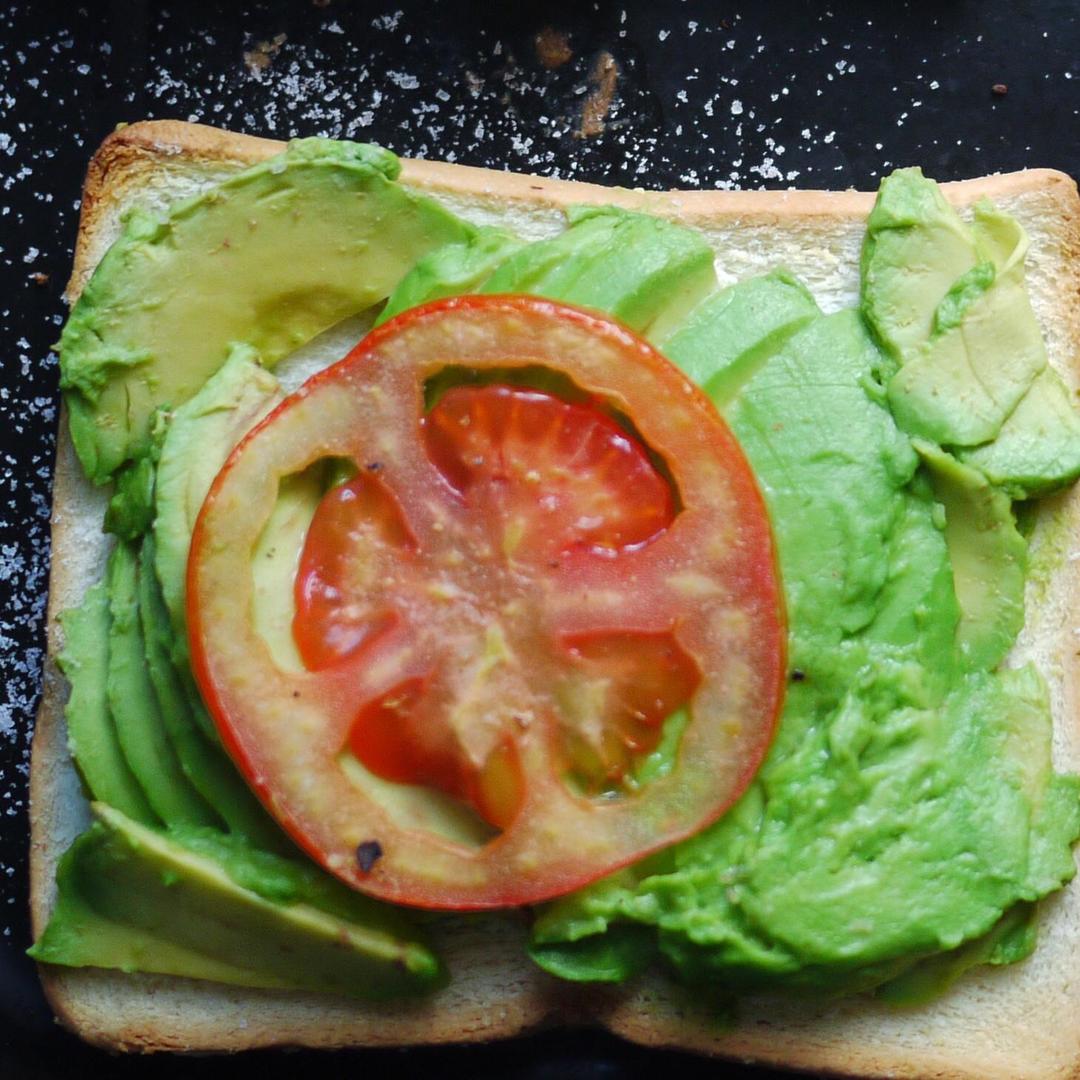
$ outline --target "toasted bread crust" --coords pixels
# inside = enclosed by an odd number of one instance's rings
[[[1080,981],[1070,980],[1067,948],[1080,942],[1080,900],[1075,886],[1051,905],[1049,941],[1018,971],[981,973],[937,1006],[898,1013],[861,1000],[835,1005],[749,1002],[739,1023],[724,1025],[684,992],[655,975],[624,989],[582,991],[539,973],[521,954],[524,929],[503,921],[449,920],[444,949],[457,976],[449,989],[425,1001],[375,1006],[312,995],[245,990],[163,977],[42,968],[42,982],[63,1024],[100,1046],[124,1050],[238,1050],[265,1045],[363,1046],[474,1042],[510,1036],[543,1024],[597,1023],[635,1042],[840,1074],[955,1077],[1080,1076]],[[477,214],[557,215],[570,204],[603,203],[647,210],[701,228],[717,243],[736,230],[751,251],[749,264],[766,270],[775,242],[785,240],[820,250],[825,261],[846,257],[875,196],[858,192],[642,192],[424,161],[403,161],[403,182]],[[35,934],[44,928],[53,899],[55,859],[84,819],[67,755],[62,710],[67,688],[53,661],[62,643],[55,615],[78,600],[90,576],[72,511],[98,498],[82,479],[62,420],[53,517],[54,558],[49,609],[49,657],[34,743],[31,776],[31,902]],[[180,178],[206,182],[277,153],[284,144],[183,122],[155,121],[124,126],[106,139],[89,165],[68,300],[74,302],[115,231],[117,212],[154,183],[168,192]],[[1080,377],[1080,297],[1075,270],[1080,263],[1080,204],[1075,183],[1059,171],[1033,170],[943,185],[948,198],[963,207],[987,196],[1039,227],[1031,271],[1033,298],[1058,365],[1074,387]],[[1052,602],[1041,603],[1020,650],[1053,669],[1057,764],[1080,769],[1080,732],[1076,731],[1078,674],[1071,628],[1080,624],[1080,562],[1071,561],[1054,576]],[[1080,530],[1080,493],[1055,500],[1073,535]],[[1040,1028],[1016,1010],[1041,1009],[1050,995],[1056,1007]],[[833,241],[844,232],[846,250]]]
[[[868,214],[876,195],[871,192],[803,190],[771,191],[651,191],[610,187],[433,161],[403,159],[402,181],[436,196],[456,196],[501,207],[516,204],[533,209],[562,209],[575,204],[614,205],[651,212],[695,225],[742,219],[777,226],[816,219],[849,219]],[[190,166],[203,165],[245,167],[282,152],[284,143],[185,122],[167,120],[139,122],[116,129],[101,145],[90,162],[84,186],[79,232],[67,297],[73,302],[96,262],[90,259],[90,243],[101,215],[130,188],[137,187],[148,172],[159,171],[163,159],[175,158]],[[941,185],[949,198],[958,205],[968,205],[984,197],[999,200],[1036,191],[1059,206],[1063,220],[1072,220],[1071,250],[1075,251],[1077,217],[1080,211],[1076,182],[1065,173],[1048,169],[1031,169]]]

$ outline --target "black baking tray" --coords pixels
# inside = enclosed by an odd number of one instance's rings
[[[380,142],[400,153],[591,181],[648,187],[872,188],[894,166],[917,163],[940,181],[1041,165],[1080,175],[1080,18],[1073,0],[935,0],[931,2],[592,2],[498,5],[453,0],[375,4],[300,0],[264,4],[12,3],[0,15],[0,306],[4,346],[0,353],[0,993],[0,1076],[47,1080],[90,1072],[103,1077],[292,1077],[303,1069],[368,1070],[378,1075],[621,1079],[677,1070],[682,1077],[716,1076],[718,1064],[671,1051],[642,1050],[594,1031],[547,1032],[490,1046],[339,1053],[257,1052],[239,1058],[116,1059],[84,1046],[55,1026],[29,960],[27,780],[30,742],[41,674],[49,552],[48,519],[58,400],[54,344],[64,312],[61,294],[70,268],[82,176],[93,149],[117,123],[145,118],[185,118],[270,137],[319,134]],[[582,108],[605,52],[619,73],[601,132],[582,124]],[[765,1077],[767,1070],[723,1065],[723,1075]]]

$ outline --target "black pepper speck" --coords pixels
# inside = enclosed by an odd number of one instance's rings
[[[362,873],[369,874],[375,864],[383,855],[382,845],[376,840],[369,840],[361,843],[357,846],[356,853],[357,862]]]

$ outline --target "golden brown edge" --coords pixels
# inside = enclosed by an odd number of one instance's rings
[[[438,162],[403,160],[402,179],[409,185],[436,194],[461,195],[501,205],[559,208],[576,203],[605,203],[649,210],[692,224],[748,218],[762,224],[812,218],[848,219],[868,213],[874,193],[850,191],[647,191],[623,189]],[[106,138],[92,158],[85,179],[75,256],[67,297],[73,303],[92,270],[89,253],[95,225],[111,201],[164,158],[179,157],[189,163],[246,166],[282,151],[283,143],[185,122],[167,120],[140,122],[119,128]],[[50,885],[41,852],[43,823],[34,792],[43,789],[47,765],[65,752],[58,744],[62,726],[47,720],[59,717],[65,691],[54,664],[57,641],[54,598],[50,596],[48,619],[49,655],[31,762],[31,913],[35,937],[44,927]],[[733,1031],[719,1037],[681,1041],[651,1027],[648,1018],[617,1016],[607,1024],[613,1032],[642,1045],[674,1047],[802,1069],[832,1069],[836,1051],[817,1052],[781,1035],[766,1049]],[[1080,203],[1075,182],[1063,172],[1037,168],[942,185],[951,200],[965,205],[985,196],[999,198],[1036,190],[1053,199],[1062,222],[1062,257],[1067,261],[1080,258]],[[148,1042],[132,1032],[88,1030],[80,1024],[78,1003],[62,974],[40,968],[46,995],[62,1023],[97,1045],[117,1049],[178,1049],[177,1042]],[[936,1054],[902,1065],[887,1063],[894,1074],[968,1077],[973,1073],[956,1071]],[[483,1039],[506,1037],[528,1030],[544,1018],[508,1017],[505,1025],[473,1033]],[[1080,290],[1064,288],[1062,302],[1073,341],[1080,342]],[[66,488],[62,472],[58,471],[54,500],[62,505]],[[311,1045],[346,1045],[341,1040],[315,1041]],[[835,1075],[851,1075],[851,1069],[841,1068]],[[431,1041],[454,1042],[444,1035]]]

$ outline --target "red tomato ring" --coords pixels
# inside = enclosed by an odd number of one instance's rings
[[[209,491],[194,531],[187,577],[189,630],[195,675],[226,747],[256,794],[307,854],[353,887],[386,900],[431,908],[470,910],[535,903],[570,891],[708,826],[746,789],[768,749],[783,700],[786,632],[773,540],[764,503],[742,451],[708,399],[648,343],[606,318],[547,300],[517,296],[467,296],[440,301],[404,313],[368,335],[343,360],[313,377],[251,432],[234,450]],[[680,505],[672,522],[646,544],[603,557],[572,557],[558,564],[499,562],[490,521],[476,523],[476,506],[459,498],[425,452],[421,431],[427,382],[450,366],[505,380],[507,371],[550,369],[633,425],[646,447],[666,465]],[[280,663],[253,617],[252,553],[278,497],[280,482],[325,458],[380,464],[379,479],[399,506],[420,554],[399,587],[384,586],[405,631],[372,636],[376,644],[319,671]],[[355,717],[397,681],[420,677],[434,666],[445,672],[443,724],[472,761],[509,739],[524,781],[519,810],[497,836],[483,843],[464,843],[427,827],[376,784],[361,783],[341,763]],[[582,792],[567,780],[566,732],[588,739],[591,715],[578,716],[570,661],[550,642],[584,640],[597,633],[669,634],[701,673],[671,772],[615,799]],[[357,552],[362,568],[390,566],[384,544]],[[497,657],[479,680],[465,681],[484,649]]]

